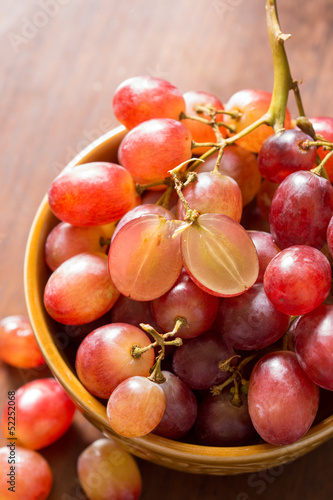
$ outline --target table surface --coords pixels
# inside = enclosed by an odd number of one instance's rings
[[[84,0],[0,0],[0,54],[1,66],[0,93],[0,169],[1,214],[0,221],[0,317],[26,313],[23,289],[23,260],[28,231],[37,208],[50,183],[72,157],[94,139],[117,124],[111,106],[113,92],[120,82],[133,75],[148,74],[167,79],[183,90],[204,90],[217,94],[224,103],[235,91],[245,88],[273,89],[272,64],[265,22],[265,0]],[[333,491],[333,441],[329,441],[316,450],[292,463],[275,470],[232,477],[195,476],[173,471],[138,460],[143,477],[142,500],[163,499],[227,499],[231,500],[268,499],[330,499]],[[307,116],[333,115],[332,57],[333,53],[333,12],[331,0],[318,0],[311,2],[278,0],[281,29],[293,35],[286,45],[293,77],[301,81],[301,91]],[[88,444],[101,435],[77,413],[74,424],[61,440],[41,451],[51,465],[54,476],[54,487],[49,498],[53,500],[86,499],[79,487],[76,471],[77,456]],[[38,376],[48,375],[47,368],[42,372],[16,370],[0,362],[0,403],[3,407],[7,392]],[[295,106],[291,99],[290,108],[295,117]],[[0,447],[6,442],[0,437]]]

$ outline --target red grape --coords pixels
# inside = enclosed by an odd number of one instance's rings
[[[78,476],[81,485],[90,500],[103,500],[101,499],[123,500],[127,499],[134,500],[138,500],[140,496],[142,488],[142,480],[140,470],[134,458],[118,444],[111,439],[101,438],[94,442],[81,452],[78,458],[77,465]]]
[[[230,344],[224,341],[218,333],[209,331],[195,338],[188,340],[174,352],[172,366],[173,371],[186,385],[193,389],[198,390],[208,389],[215,385],[219,384],[226,380],[230,375],[230,373],[219,370],[219,361],[225,361],[230,358],[235,354]]]
[[[48,266],[53,271],[59,267],[62,263],[75,255],[85,252],[95,253],[100,252],[106,253],[109,244],[107,240],[111,235],[106,233],[105,226],[77,227],[65,222],[61,222],[52,229],[47,238],[45,245],[45,259]]]
[[[45,378],[32,381],[20,387],[16,392],[16,422],[15,435],[18,444],[34,450],[44,448],[59,439],[68,429],[71,425],[75,410],[75,406],[61,385],[54,378]],[[10,438],[8,435],[8,412],[12,406],[6,405],[2,415],[1,428],[4,436]]]
[[[110,425],[115,432],[125,437],[141,437],[151,432],[158,424],[162,419],[165,409],[165,395],[161,385],[141,376],[135,376],[128,378],[118,385],[111,395],[107,405],[107,414]]]
[[[135,206],[137,196],[133,179],[128,171],[119,165],[105,162],[95,162],[76,166],[59,174],[53,181],[48,192],[48,197],[51,210],[61,220],[77,226],[93,226],[106,224],[117,221],[129,210]]]
[[[126,213],[120,220],[116,226],[115,230],[112,236],[112,241],[116,235],[119,231],[126,223],[143,215],[151,214],[155,214],[159,215],[163,217],[167,220],[172,220],[175,218],[174,214],[162,206],[154,204],[142,204],[135,207],[131,210]]]
[[[150,368],[153,366],[155,357],[153,348],[144,353],[138,358],[134,358],[131,353],[131,346],[145,347],[151,344],[149,337],[140,329],[132,325],[121,323],[114,323],[103,326],[93,331],[83,339],[77,352],[75,365],[78,376],[83,385],[94,395],[104,399],[108,399],[110,395],[119,383],[129,377],[136,375],[148,376]]]
[[[272,200],[279,185],[278,183],[273,183],[265,179],[264,179],[261,184],[256,197],[256,203],[261,215],[265,220],[269,221],[269,216]]]
[[[180,115],[185,109],[185,101],[180,91],[173,85],[166,80],[146,75],[148,76],[139,76],[130,78],[122,82],[115,91],[113,98],[113,110],[116,117],[126,128],[131,129],[138,125],[141,122],[155,118],[168,118],[179,119]]]
[[[299,362],[304,371],[313,382],[323,388],[332,391],[333,389],[333,366],[332,362],[333,352],[333,305],[321,305],[314,310],[302,316],[297,323],[294,331],[295,343],[295,351]]]
[[[199,444],[206,446],[221,446],[223,447],[248,445],[256,435],[256,433],[249,415],[247,399],[245,395],[240,393],[241,406],[236,406],[231,403],[232,395],[226,390],[219,395],[206,397],[200,404],[198,410],[198,415],[195,426],[195,434]]]
[[[218,314],[218,324],[223,338],[227,340],[234,348],[244,350],[250,350],[261,349],[272,344],[284,335],[289,325],[290,317],[276,309],[267,297],[262,284],[255,284],[250,290],[239,296],[224,299],[221,303]]]
[[[259,266],[257,253],[254,244],[244,228],[234,220],[224,215],[208,213],[200,216],[195,223],[183,231],[181,245],[184,262],[187,271],[196,284],[206,292],[219,296],[231,296],[243,293],[254,284],[258,275]]]
[[[219,172],[232,178],[238,183],[242,194],[243,206],[247,205],[255,196],[259,189],[261,181],[261,175],[258,169],[256,156],[252,153],[235,144],[234,145],[230,145],[224,149],[222,158],[220,163]],[[196,170],[197,173],[205,172],[209,172],[214,169],[218,152],[204,161]]]
[[[215,110],[224,110],[223,105],[219,99],[213,94],[202,91],[188,91],[183,95],[186,106],[186,114],[192,116],[198,116],[198,117],[210,120],[211,119],[209,114],[205,112],[196,111],[196,106],[201,106],[205,107],[209,106],[215,108]],[[183,119],[182,121],[190,131],[194,141],[199,143],[210,142],[216,143],[217,139],[212,126],[192,119]],[[197,147],[193,149],[193,154],[200,155],[210,149],[209,147]],[[222,126],[219,129],[222,136],[226,138],[226,128]],[[216,117],[216,123],[223,121],[223,114],[218,114]]]
[[[133,325],[139,327],[141,323],[148,324],[158,329],[158,326],[154,317],[152,310],[152,301],[136,301],[127,297],[121,295],[110,311],[111,323],[125,323]]]
[[[183,189],[183,194],[187,202],[191,208],[195,208],[200,214],[208,213],[216,213],[226,215],[239,222],[242,214],[242,197],[240,189],[236,181],[228,176],[213,172],[204,172],[198,174],[197,181],[193,182]],[[184,219],[185,215],[185,209],[180,199],[178,202],[177,213],[179,219]]]
[[[184,270],[172,288],[162,296],[153,301],[153,310],[156,320],[159,325],[165,332],[169,332],[173,330],[177,317],[181,317],[186,319],[186,325],[180,327],[177,332],[177,336],[183,338],[190,338],[198,336],[208,330],[214,323],[217,313],[219,305],[219,298],[205,292],[195,284]]]
[[[257,282],[263,282],[264,273],[269,263],[280,251],[280,250],[274,242],[273,238],[271,234],[263,231],[259,231],[249,230],[248,233],[256,248],[258,256],[259,262],[259,272]]]
[[[328,225],[333,213],[333,188],[329,181],[311,172],[305,171],[299,171],[289,175],[279,186],[273,198],[270,210],[270,223],[271,233],[278,247],[282,249],[294,245],[309,245],[319,249],[326,243],[326,233]]]
[[[109,310],[119,297],[119,293],[112,282],[108,270],[108,257],[104,254],[97,254],[83,253],[75,256],[62,263],[51,275],[46,285],[44,292],[44,304],[50,316],[57,321],[64,324],[75,325],[84,324],[95,320],[104,315]]]
[[[283,131],[283,133],[272,135],[265,140],[260,150],[258,157],[258,168],[263,177],[274,183],[280,183],[289,175],[294,172],[301,170],[309,170],[313,168],[316,160],[317,150],[316,146],[312,146],[308,149],[301,146],[306,141],[312,141],[312,138],[297,128]]]
[[[155,214],[142,216],[127,223],[117,234],[111,245],[109,253],[109,269],[112,280],[119,291],[124,295],[135,300],[150,301],[162,295],[171,288],[179,276],[182,266],[180,247],[180,236],[172,237],[181,223],[176,221],[168,221],[162,217]]]
[[[33,368],[44,365],[45,362],[37,343],[28,317],[21,315],[14,315],[3,318],[0,322],[0,358],[7,363],[18,368]]]
[[[314,420],[318,409],[319,399],[319,388],[308,377],[298,363],[295,353],[287,351],[268,353],[258,361],[251,374],[248,394],[249,412],[254,426],[259,434],[266,442],[276,445],[287,445],[295,442],[306,434]]]
[[[178,439],[187,434],[194,425],[197,415],[197,401],[193,391],[176,376],[172,372],[166,371],[161,371],[166,380],[161,385],[165,395],[166,401],[165,411],[161,421],[153,431],[153,433],[170,439]]]
[[[52,486],[53,479],[50,467],[42,455],[35,451],[23,448],[23,447],[7,443],[7,446],[0,448],[0,496],[1,500],[12,500],[13,498],[17,500],[46,500],[49,496]]]
[[[333,143],[333,118],[329,117],[315,117],[309,119],[313,126],[316,133],[322,136],[326,140]],[[325,169],[328,175],[330,182],[333,182],[333,159],[331,156],[325,165]],[[319,146],[318,150],[318,154],[321,160],[323,160],[330,150]]]
[[[143,184],[158,182],[162,182],[164,178],[170,177],[169,171],[191,158],[192,154],[191,147],[191,135],[187,128],[181,123],[175,120],[164,118],[160,118],[143,122],[130,131],[124,138],[121,143],[118,152],[119,161],[132,175],[136,182]]]
[[[236,133],[241,131],[253,123],[268,111],[270,104],[272,94],[263,90],[245,89],[234,93],[225,105],[225,111],[239,111],[241,115],[237,118],[225,115],[225,122],[236,127]],[[273,133],[273,128],[266,125],[261,125],[254,130],[237,141],[237,144],[246,149],[255,153],[259,152],[265,139]],[[290,114],[287,109],[285,121],[285,128],[290,128]]]
[[[312,247],[304,245],[293,246],[281,251],[278,255],[271,260],[266,269],[264,277],[264,289],[269,299],[278,310],[290,315],[302,315],[316,308],[325,300],[329,293],[331,288],[331,267],[326,257],[318,250]]]

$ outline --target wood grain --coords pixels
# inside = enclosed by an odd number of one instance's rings
[[[0,48],[1,68],[0,91],[0,172],[0,317],[26,312],[23,291],[23,265],[25,246],[30,226],[37,208],[51,181],[72,157],[94,138],[116,125],[111,106],[113,92],[119,83],[130,76],[148,74],[168,79],[183,91],[199,89],[214,93],[224,102],[236,91],[245,88],[272,89],[272,65],[265,23],[264,0],[103,0],[27,0],[20,2],[1,0],[0,13]],[[332,497],[333,442],[330,441],[308,455],[279,469],[236,477],[217,477],[193,476],[168,470],[139,460],[144,485],[142,499],[208,499],[250,500],[259,499],[325,500]],[[332,63],[333,59],[333,13],[330,0],[311,2],[278,0],[282,30],[293,35],[286,45],[293,77],[302,81],[301,90],[307,116],[333,115]],[[79,487],[76,472],[77,455],[100,434],[78,414],[70,431],[57,443],[42,451],[52,467],[55,480],[50,500],[81,500],[86,498]],[[48,371],[18,371],[0,363],[0,403],[2,408],[8,390],[13,390],[32,378],[49,375]],[[290,109],[295,114],[295,106],[291,100]],[[1,436],[0,445],[6,443]]]

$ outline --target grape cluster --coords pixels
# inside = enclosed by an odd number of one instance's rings
[[[333,175],[330,171],[331,132],[333,121],[328,118],[313,119],[313,129],[292,123],[287,109],[284,128],[274,132],[272,127],[262,122],[252,126],[269,108],[272,95],[265,91],[245,90],[235,93],[224,106],[217,96],[204,92],[191,91],[184,94],[166,80],[146,76],[132,78],[120,84],[113,97],[114,114],[127,130],[119,147],[117,164],[104,161],[78,165],[61,173],[51,184],[48,195],[50,208],[60,221],[46,240],[45,257],[51,273],[44,292],[44,304],[50,316],[63,325],[86,325],[87,333],[77,349],[75,366],[78,377],[91,394],[105,401],[106,411],[112,430],[125,437],[140,437],[152,432],[171,439],[183,439],[209,446],[238,446],[261,440],[278,445],[289,444],[301,438],[313,423],[318,410],[320,390],[333,390],[333,307],[330,303],[333,242]]]

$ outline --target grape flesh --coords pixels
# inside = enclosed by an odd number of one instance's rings
[[[252,286],[258,277],[259,267],[258,257],[254,244],[245,229],[234,220],[224,215],[208,213],[200,216],[195,223],[185,230],[182,234],[181,246],[185,267],[190,276],[199,287],[211,294],[223,297],[237,295],[243,293]]]
[[[289,247],[283,250],[275,257],[271,260],[266,269],[264,276],[264,289],[269,299],[278,310],[287,314],[296,316],[304,314],[318,307],[327,297],[331,288],[331,279],[332,273],[330,264],[326,257],[318,250],[312,247],[303,245]]]
[[[182,261],[180,249],[180,235],[173,237],[175,230],[181,226],[181,221],[168,221],[164,218],[155,214],[141,216],[131,221],[121,228],[111,245],[109,253],[109,269],[112,280],[118,290],[124,295],[135,300],[149,301],[159,297],[169,290],[178,278],[182,268]]]
[[[305,435],[313,422],[318,410],[319,400],[319,388],[308,377],[299,365],[295,353],[287,351],[280,351],[267,354],[258,361],[251,374],[248,394],[249,412],[254,426],[261,437],[267,442],[274,445],[287,445],[295,442]]]

